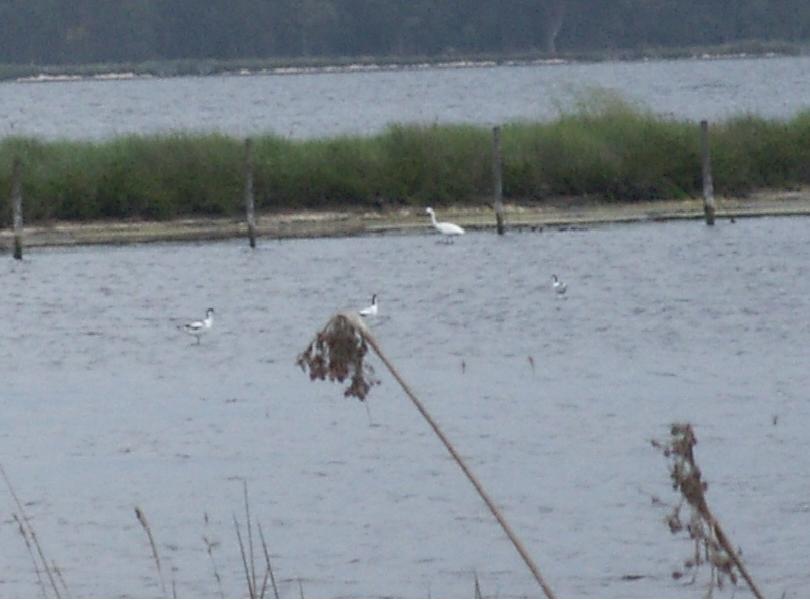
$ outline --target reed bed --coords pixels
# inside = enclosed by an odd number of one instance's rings
[[[243,214],[243,140],[217,133],[175,132],[149,135],[132,135],[97,141],[52,141],[23,137],[6,137],[0,141],[0,190],[9,190],[12,160],[19,155],[24,164],[23,188],[27,223],[52,220],[139,219],[165,220],[188,216],[238,216]],[[456,124],[394,124],[379,134],[298,141],[267,133],[254,138],[256,209],[265,212],[277,210],[358,208],[385,210],[408,205],[479,204],[491,197],[493,184],[491,131],[486,127]],[[511,122],[502,127],[504,197],[508,201],[528,203],[561,202],[560,198],[582,197],[605,202],[687,198],[701,195],[699,126],[694,122],[663,117],[606,92],[594,92],[573,108],[546,122]],[[810,183],[810,110],[785,120],[743,115],[712,124],[711,142],[715,189],[719,195],[742,195],[761,188],[792,188]],[[0,225],[9,225],[8,193],[0,194]]]

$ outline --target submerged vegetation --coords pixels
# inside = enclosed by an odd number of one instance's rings
[[[98,141],[47,141],[23,136],[0,139],[0,225],[9,224],[8,194],[13,158],[20,157],[24,164],[23,187],[26,221],[146,218],[162,220],[186,216],[234,216],[243,215],[244,140],[217,133],[175,132],[155,135],[134,135]],[[396,124],[378,135],[294,141],[271,133],[253,139],[254,184],[257,210],[361,208],[382,209],[411,205],[476,204],[488,201],[493,191],[492,134],[488,127],[456,124]],[[549,122],[512,122],[502,127],[504,197],[507,201],[526,203],[558,202],[560,198],[582,197],[605,202],[687,198],[701,194],[699,125],[695,122],[665,118],[606,93],[597,93]],[[785,121],[746,115],[711,124],[711,143],[715,190],[722,195],[742,195],[760,188],[789,188],[810,183],[810,110]]]

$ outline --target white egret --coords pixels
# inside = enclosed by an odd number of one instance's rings
[[[430,215],[433,226],[442,234],[446,236],[454,236],[463,235],[465,232],[463,228],[453,223],[447,222],[437,222],[434,211],[431,206],[426,208],[426,213]]]

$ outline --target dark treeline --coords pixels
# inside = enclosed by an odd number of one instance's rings
[[[799,0],[173,0],[0,0],[0,63],[24,65],[58,65],[165,60],[376,56],[381,57],[456,56],[492,53],[548,52],[554,53],[719,45],[755,40],[800,43],[810,38],[810,2]]]

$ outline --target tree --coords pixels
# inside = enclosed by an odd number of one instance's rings
[[[226,59],[313,56],[425,56],[490,53],[581,51],[720,44],[744,40],[787,40],[798,43],[810,39],[810,3],[805,0],[546,0],[56,0],[0,0],[0,63],[56,64],[184,59]]]

